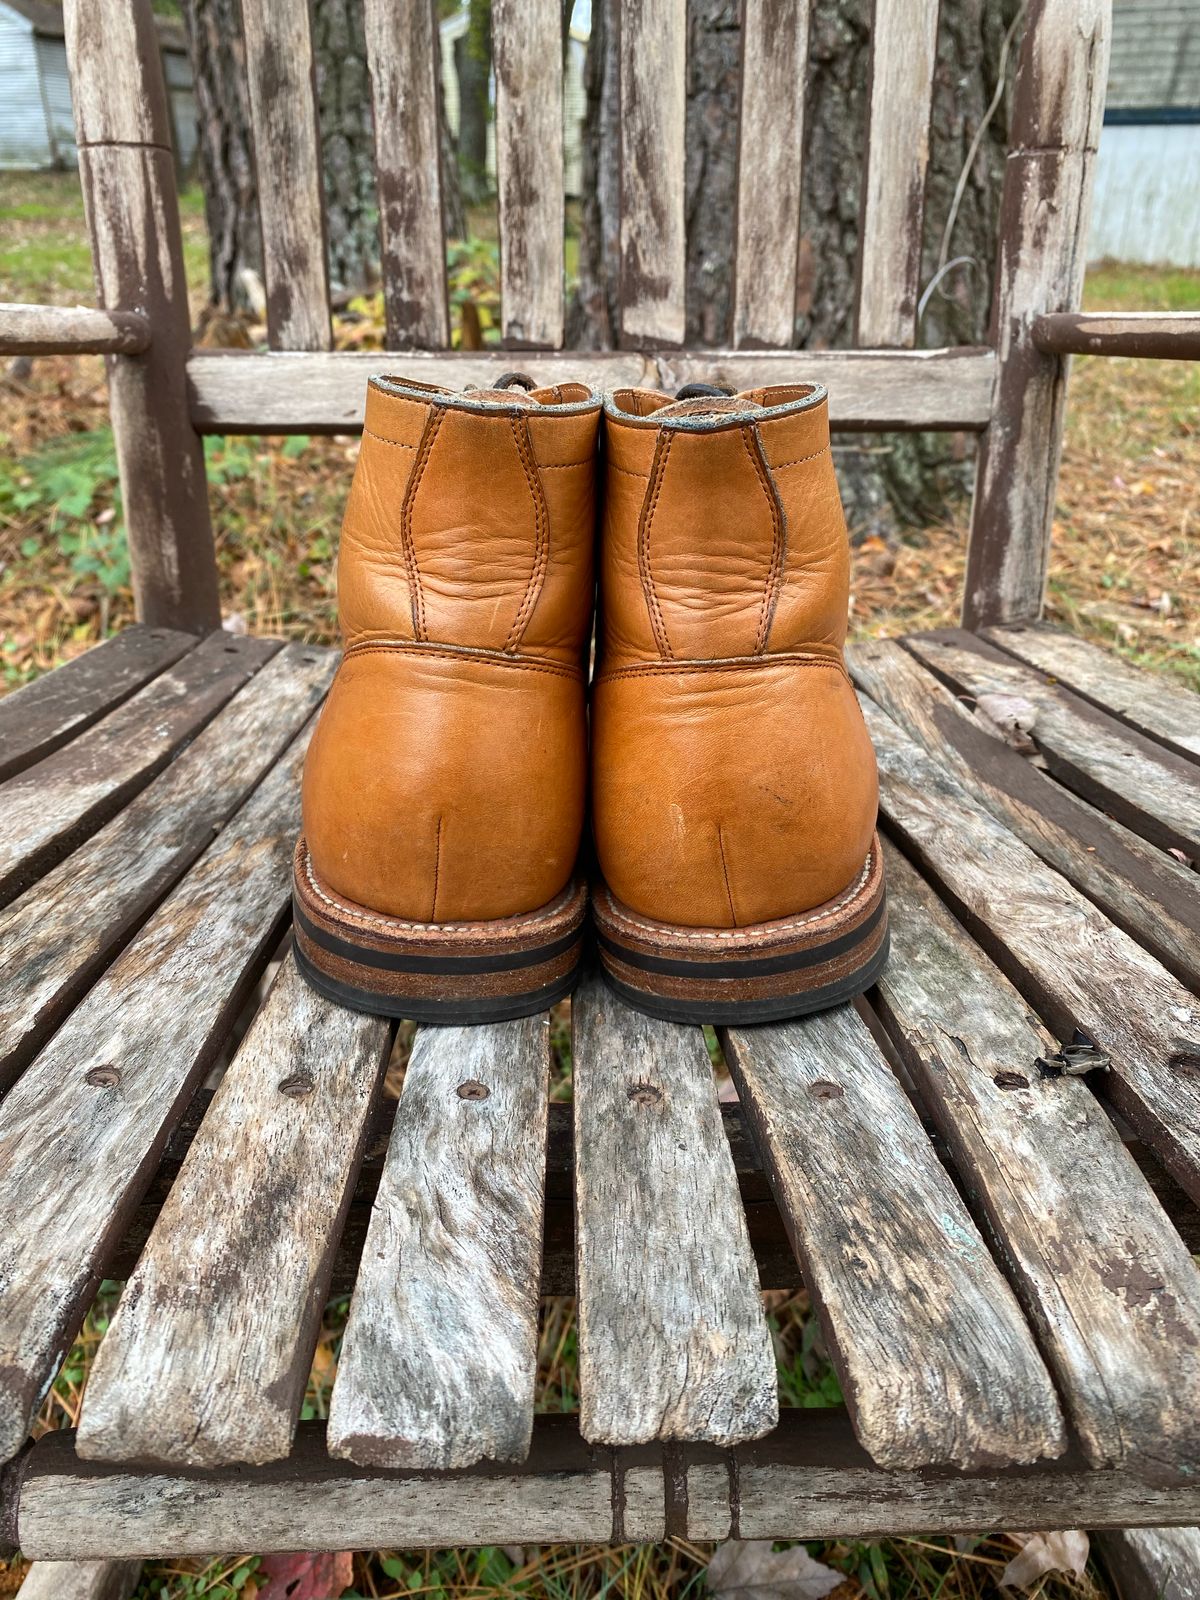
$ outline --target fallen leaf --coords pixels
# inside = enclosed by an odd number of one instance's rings
[[[1037,707],[1027,699],[1017,695],[995,692],[981,694],[976,699],[976,715],[988,731],[999,735],[1005,743],[1022,753],[1033,753],[1036,747],[1030,735],[1036,724],[1038,713]]]
[[[721,1544],[714,1553],[706,1573],[706,1585],[719,1600],[822,1600],[844,1581],[844,1575],[813,1559],[803,1545],[797,1545],[785,1551],[775,1552],[770,1541],[731,1541]]]
[[[347,1552],[316,1552],[266,1555],[262,1557],[257,1578],[268,1580],[258,1589],[258,1600],[338,1600],[353,1583],[353,1556]]]
[[[1079,1529],[1053,1532],[1028,1534],[1010,1533],[1010,1537],[1022,1543],[1022,1548],[1005,1569],[999,1581],[1002,1587],[1030,1588],[1044,1575],[1051,1572],[1069,1572],[1079,1579],[1084,1575],[1089,1551],[1089,1535]]]

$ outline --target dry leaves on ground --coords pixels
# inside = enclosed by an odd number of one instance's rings
[[[843,1574],[815,1560],[801,1544],[780,1552],[773,1551],[771,1541],[730,1541],[718,1546],[707,1568],[706,1585],[718,1600],[822,1600],[846,1580]]]
[[[346,1552],[329,1553],[319,1552],[265,1555],[262,1559],[256,1576],[259,1581],[256,1600],[338,1600],[353,1583],[353,1556]]]
[[[1008,1536],[1022,1543],[1021,1551],[1009,1563],[1000,1578],[1001,1587],[1030,1589],[1047,1573],[1070,1573],[1077,1578],[1082,1578],[1086,1569],[1089,1551],[1089,1535],[1079,1529],[1053,1532],[1028,1534],[1013,1533]]]

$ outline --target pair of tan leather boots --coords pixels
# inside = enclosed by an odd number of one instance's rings
[[[537,1012],[572,991],[585,956],[588,904],[608,983],[635,1007],[675,1021],[749,1022],[794,1016],[852,998],[875,980],[888,951],[874,753],[841,657],[848,611],[848,542],[831,458],[826,392],[815,384],[729,392],[693,384],[676,395],[626,388],[603,398],[576,382],[542,389],[511,373],[491,389],[458,393],[389,377],[371,381],[362,445],[344,524],[338,572],[345,654],[307,757],[295,871],[295,944],[300,967],[317,988],[350,1007],[429,1022],[485,1022]],[[600,578],[597,670],[588,689],[597,527]],[[589,781],[589,711],[593,870],[582,864]]]

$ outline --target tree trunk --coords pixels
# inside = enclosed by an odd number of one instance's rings
[[[487,170],[487,156],[489,113],[489,82],[491,70],[491,0],[470,0],[468,29],[455,43],[455,65],[459,88],[458,176],[466,205],[480,205],[491,195],[492,187]]]
[[[969,259],[948,271],[928,296],[918,333],[921,345],[980,342],[986,335],[997,237],[997,211],[1008,126],[1008,92],[1002,94],[973,162],[945,255],[943,235],[957,182],[1002,70],[1009,88],[1015,63],[1015,39],[1001,67],[1004,43],[1021,0],[947,0],[942,8],[934,89],[922,283],[928,286],[944,260]],[[831,0],[813,10],[810,29],[804,172],[794,341],[799,349],[848,346],[853,338],[855,272],[868,81],[871,0]],[[731,0],[688,0],[687,213],[687,334],[691,343],[721,345],[730,339],[738,109],[739,7]],[[610,12],[615,0],[595,0],[588,60],[579,286],[567,327],[573,344],[610,349],[615,342],[619,220],[617,55]],[[963,441],[944,435],[891,436],[839,441],[839,472],[852,525],[860,532],[887,531],[894,518],[922,521],[942,517],[969,472]]]
[[[380,260],[378,203],[374,174],[374,149],[370,80],[367,66],[363,0],[312,0],[312,22],[330,276],[333,292],[354,293],[378,281]]]

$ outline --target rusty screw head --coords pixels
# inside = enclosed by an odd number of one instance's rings
[[[840,1085],[828,1080],[818,1079],[811,1084],[809,1092],[812,1097],[821,1101],[828,1101],[843,1097],[844,1089]]]
[[[91,1068],[85,1075],[85,1081],[90,1085],[96,1087],[117,1087],[121,1081],[121,1071],[108,1063]]]
[[[314,1085],[312,1078],[303,1072],[288,1077],[281,1081],[278,1086],[279,1092],[291,1098],[302,1099],[313,1091]]]
[[[460,1099],[472,1101],[482,1101],[489,1097],[490,1089],[480,1081],[472,1079],[465,1081],[459,1085],[456,1092]]]
[[[662,1098],[662,1091],[656,1086],[647,1082],[639,1082],[630,1086],[627,1092],[629,1100],[638,1105],[648,1106],[658,1103]]]

